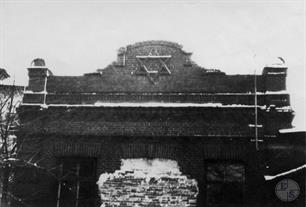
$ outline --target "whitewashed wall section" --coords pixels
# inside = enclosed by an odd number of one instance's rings
[[[132,207],[143,206],[178,207],[196,206],[196,199],[198,192],[197,180],[189,178],[185,175],[182,174],[176,161],[165,159],[121,159],[121,169],[109,174],[107,173],[101,174],[98,182],[97,183],[99,187],[100,195],[102,203],[101,207],[134,206]]]

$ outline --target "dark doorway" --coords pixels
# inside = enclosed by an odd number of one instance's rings
[[[62,157],[58,159],[60,167],[60,179],[58,183],[57,190],[57,207],[93,207],[97,206],[97,197],[96,172],[96,158],[86,158],[66,157]]]
[[[217,161],[213,162],[207,162],[206,165],[206,206],[211,207],[234,207],[232,206],[239,207],[244,206],[245,200],[245,168],[244,164],[239,162],[225,161]]]

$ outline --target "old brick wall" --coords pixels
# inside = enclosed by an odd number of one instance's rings
[[[131,186],[136,185],[146,189],[142,194],[136,190],[136,197],[127,200],[139,201],[148,205],[152,202],[156,204],[175,205],[184,202],[191,205],[204,206],[207,200],[206,189],[207,184],[206,173],[208,163],[233,161],[245,164],[245,174],[247,204],[258,206],[264,193],[262,153],[255,150],[254,143],[249,141],[254,138],[254,129],[249,125],[254,125],[254,107],[248,106],[254,104],[254,75],[227,75],[219,71],[210,71],[199,66],[190,60],[191,53],[184,52],[179,44],[160,41],[149,41],[128,46],[120,52],[120,64],[112,64],[99,72],[76,77],[55,76],[45,67],[29,68],[29,83],[23,105],[18,109],[22,124],[21,136],[29,138],[20,149],[20,158],[28,160],[34,171],[44,175],[33,177],[32,181],[17,180],[17,194],[30,206],[55,205],[60,172],[58,168],[60,158],[93,158],[96,162],[96,181],[101,174],[110,175],[100,186],[100,194],[105,201],[117,203],[106,189],[113,188],[110,192],[123,194],[114,197],[123,199],[124,195]],[[293,115],[290,109],[276,108],[290,105],[288,93],[274,94],[264,93],[270,90],[278,92],[285,89],[285,69],[273,68],[265,68],[263,75],[257,75],[258,102],[260,106],[258,112],[258,123],[264,126],[259,129],[259,136],[275,135],[280,128],[290,127]],[[131,171],[122,168],[122,161],[140,159],[147,161],[166,160],[175,163],[176,176],[174,180],[161,179],[172,177],[172,172],[155,176],[151,183],[145,179],[146,175],[136,179],[136,171],[145,174],[149,172],[135,169]],[[151,56],[171,55],[167,65],[171,73],[166,75],[159,74],[151,80],[149,75],[138,74],[139,62],[136,55]],[[160,103],[218,103],[223,105],[207,107],[106,107],[94,104],[132,102],[144,103],[153,101]],[[172,189],[177,187],[181,189],[186,188],[186,196],[176,196]],[[161,197],[161,188],[166,190],[167,198]],[[158,196],[150,194],[153,190],[160,193]],[[232,103],[234,107],[223,107]],[[42,91],[46,83],[47,91]],[[144,193],[151,197],[148,201]],[[63,104],[53,106],[47,104]],[[125,185],[121,185],[121,180]]]
[[[227,75],[220,71],[204,69],[190,60],[191,53],[184,52],[181,46],[175,43],[160,41],[148,41],[127,46],[124,52],[125,60],[125,65],[112,64],[99,72],[88,75],[71,77],[67,76],[57,76],[51,75],[50,71],[45,67],[29,68],[29,85],[27,89],[34,92],[41,92],[44,88],[45,78],[47,75],[47,89],[48,93],[68,93],[117,92],[194,92],[217,93],[248,93],[254,91],[254,75]],[[164,75],[158,72],[152,83],[148,74],[137,75],[140,66],[136,56],[172,56],[165,62],[171,74]],[[257,90],[261,92],[285,90],[285,83],[286,73],[275,74],[271,75],[265,73],[271,69],[266,69],[263,75],[257,75]],[[279,71],[282,69],[274,68],[273,71]],[[150,68],[150,62],[145,64]]]
[[[181,173],[176,161],[164,159],[147,159],[141,158],[139,159],[121,159],[122,164],[120,170],[116,170],[115,172],[110,174],[106,173],[101,174],[98,182],[102,205],[103,206],[162,206],[160,207],[169,206],[196,206],[196,199],[198,192],[197,183],[195,179],[190,179]]]
[[[31,158],[38,149],[39,153],[30,161],[40,167],[39,172],[41,176],[33,177],[32,181],[24,180],[23,184],[19,183],[22,189],[17,186],[16,191],[20,191],[19,197],[24,198],[29,198],[32,193],[42,199],[37,198],[32,201],[28,201],[32,206],[39,205],[44,202],[50,203],[50,206],[55,203],[58,181],[55,177],[59,175],[58,168],[58,159],[62,157],[89,157],[96,158],[97,162],[96,180],[98,181],[100,174],[113,174],[117,171],[123,172],[118,179],[123,179],[135,175],[131,172],[121,171],[122,160],[135,159],[157,160],[162,159],[170,160],[176,163],[182,176],[186,176],[187,180],[183,179],[188,183],[188,179],[196,181],[197,185],[198,193],[195,200],[197,206],[202,206],[206,201],[205,173],[206,163],[213,161],[231,160],[245,163],[247,180],[246,191],[250,203],[254,202],[261,196],[258,190],[262,185],[262,167],[260,163],[260,153],[255,151],[254,144],[249,142],[247,137],[242,138],[236,137],[229,138],[223,137],[215,138],[193,137],[168,137],[148,136],[136,137],[120,136],[116,137],[112,136],[107,137],[90,135],[86,136],[76,135],[62,135],[58,134],[40,135],[33,135],[30,139],[34,141],[31,145],[25,145],[21,152],[21,156],[25,157],[28,150],[28,158]],[[159,188],[165,184],[163,180],[154,187]],[[178,202],[176,195],[171,201]],[[179,180],[174,180],[175,185],[179,185]],[[169,189],[169,198],[173,196]],[[194,205],[194,200],[190,198],[192,205]],[[143,184],[149,188],[148,182]],[[30,188],[27,191],[21,190]],[[119,187],[124,190],[124,186]],[[39,177],[44,179],[35,179]]]
[[[254,150],[254,146],[250,144],[244,139],[237,138],[235,142],[225,138],[204,140],[199,138],[181,138],[145,137],[91,137],[68,137],[64,136],[60,137],[53,136],[46,139],[44,150],[46,158],[43,164],[49,168],[56,166],[56,159],[60,157],[97,157],[97,181],[100,174],[113,174],[120,169],[122,159],[139,159],[139,158],[151,160],[158,159],[165,159],[175,161],[179,167],[181,174],[196,181],[199,192],[196,200],[197,206],[201,206],[205,201],[205,170],[206,162],[227,160],[242,161],[246,166],[247,186],[246,190],[247,196],[250,202],[256,201],[260,197],[258,189],[262,186],[262,169],[261,169],[259,153]],[[128,176],[134,176],[128,173],[123,172],[123,177]],[[50,190],[50,186],[45,188]]]
[[[190,107],[179,108],[173,107],[93,107],[50,107],[47,109],[40,109],[40,107],[21,107],[22,113],[21,118],[24,123],[23,130],[29,133],[51,133],[82,135],[125,136],[215,136],[253,136],[254,130],[250,125],[254,124],[254,109],[250,107],[244,108],[235,107],[231,108],[207,107],[204,108]],[[291,111],[278,112],[277,110],[269,111],[260,109],[258,112],[258,124],[263,125],[259,130],[260,136],[278,133],[278,129],[291,127],[291,121],[293,117]]]

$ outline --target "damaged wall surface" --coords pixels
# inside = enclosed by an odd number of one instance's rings
[[[196,206],[196,199],[198,192],[197,181],[194,179],[190,179],[186,176],[182,174],[176,161],[164,159],[122,159],[121,168],[113,173],[107,173],[101,174],[98,183],[100,194],[103,207],[118,206],[158,206],[162,207],[187,206]]]
[[[22,126],[19,133],[20,159],[29,159],[34,169],[28,169],[30,174],[38,175],[23,179],[16,179],[13,192],[28,206],[69,207],[152,206],[156,207],[193,206],[213,206],[258,207],[265,203],[268,190],[274,193],[274,189],[264,188],[264,173],[270,170],[273,174],[274,166],[281,168],[286,162],[273,163],[267,162],[273,155],[267,147],[268,139],[279,143],[279,129],[292,127],[291,123],[294,115],[290,105],[290,97],[286,89],[287,65],[273,65],[265,67],[261,75],[228,75],[219,70],[203,68],[191,60],[191,53],[184,51],[180,45],[165,41],[144,41],[119,49],[117,61],[102,69],[79,76],[56,76],[43,64],[35,64],[28,67],[29,83],[24,93],[23,102],[18,111]],[[259,148],[255,148],[255,125],[257,131]],[[20,202],[14,200],[13,206],[21,206]],[[257,90],[254,91],[255,79]],[[229,192],[237,196],[229,196]]]

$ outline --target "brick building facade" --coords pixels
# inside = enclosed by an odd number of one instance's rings
[[[221,71],[202,68],[190,59],[191,53],[184,51],[181,46],[175,43],[163,41],[145,41],[119,49],[117,61],[102,70],[80,76],[55,76],[46,66],[42,59],[36,59],[28,69],[29,75],[29,83],[23,97],[23,103],[19,109],[22,127],[19,133],[20,157],[31,161],[33,166],[15,173],[20,177],[14,190],[23,203],[34,206],[129,206],[262,206],[267,200],[267,191],[264,176],[267,171],[267,146],[280,136],[279,129],[292,127],[293,112],[290,106],[289,94],[285,91],[287,68],[281,65],[266,66],[261,75],[228,75]],[[258,132],[258,149],[256,149],[255,124]],[[258,89],[255,96],[254,89],[255,81]],[[257,111],[255,115],[255,98]],[[16,202],[16,206],[23,204]]]

